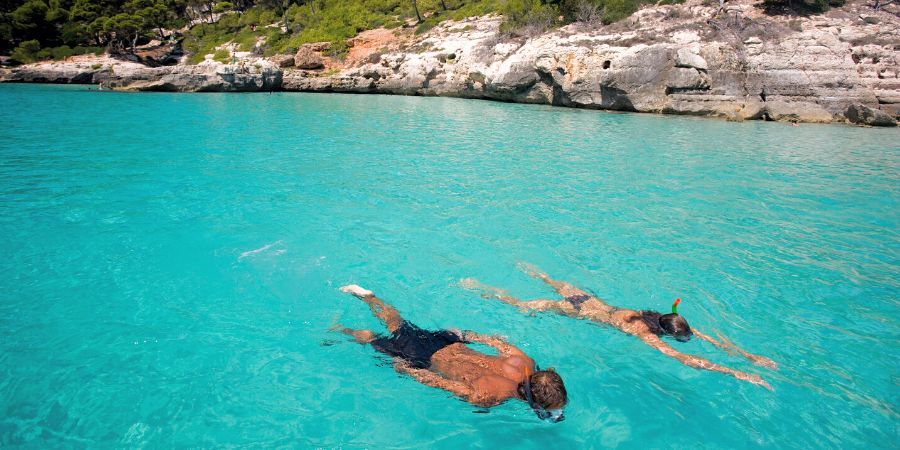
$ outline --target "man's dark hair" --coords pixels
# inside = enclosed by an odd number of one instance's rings
[[[567,393],[562,378],[557,374],[553,368],[549,368],[534,373],[530,379],[534,401],[535,403],[548,410],[562,408],[567,402]]]

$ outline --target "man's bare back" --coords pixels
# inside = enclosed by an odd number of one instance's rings
[[[468,332],[445,330],[435,332],[421,329],[402,319],[397,310],[376,297],[374,293],[354,285],[342,287],[343,291],[354,295],[368,304],[375,316],[383,321],[392,335],[385,337],[368,330],[355,330],[337,326],[339,331],[352,336],[360,343],[370,344],[377,350],[393,357],[396,370],[409,375],[424,384],[446,390],[473,404],[484,407],[494,406],[512,398],[528,401],[541,418],[554,418],[556,422],[562,418],[561,408],[566,404],[566,393],[560,377],[551,369],[547,371],[538,371],[533,360],[516,347],[497,337]],[[496,356],[476,351],[465,344],[474,342],[490,346],[499,352]],[[557,413],[546,413],[552,409]]]
[[[430,370],[449,380],[465,384],[473,393],[473,403],[482,406],[494,406],[512,398],[518,398],[517,387],[523,382],[527,371],[534,371],[534,361],[523,354],[500,354],[493,356],[476,351],[461,342],[441,349],[432,356],[430,368],[421,370]],[[469,333],[462,333],[464,339],[471,342],[486,338]],[[417,376],[416,372],[410,375]]]

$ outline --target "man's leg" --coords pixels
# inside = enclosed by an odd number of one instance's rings
[[[376,339],[377,335],[373,331],[364,329],[358,330],[353,329],[342,326],[338,324],[331,328],[334,331],[338,331],[353,337],[358,343],[363,344],[367,344]]]
[[[402,325],[403,320],[398,311],[394,308],[375,296],[374,292],[364,289],[357,285],[347,285],[340,288],[341,291],[354,295],[365,302],[375,316],[384,322],[389,332],[393,333]]]

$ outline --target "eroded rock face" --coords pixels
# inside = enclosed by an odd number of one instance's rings
[[[143,91],[191,92],[244,92],[279,90],[282,79],[282,72],[273,65],[260,63],[253,65],[226,65],[208,62],[197,65],[133,69],[135,68],[114,68],[113,71],[96,75],[93,82],[100,83],[105,87],[124,90]]]
[[[29,65],[10,70],[0,76],[5,82],[34,82],[88,84],[99,84],[103,88],[140,91],[197,92],[267,91],[281,89],[283,71],[270,62],[263,60],[236,65],[229,65],[208,61],[195,65],[184,65],[155,67],[103,57],[86,58],[83,62],[79,60]]]
[[[897,63],[900,46],[900,20],[890,14],[880,14],[877,23],[860,20],[856,14],[845,12],[803,19],[799,27],[779,18],[767,17],[749,1],[737,1],[725,13],[697,4],[646,8],[637,13],[632,22],[641,24],[639,28],[620,26],[583,30],[576,24],[533,39],[505,40],[499,36],[500,17],[489,17],[442,24],[424,36],[408,50],[380,54],[378,60],[350,68],[330,77],[319,78],[287,72],[283,89],[457,96],[604,109],[711,116],[736,120],[753,119],[811,122],[849,121],[848,108],[857,104],[855,123],[890,125],[900,109],[900,82]],[[675,10],[682,19],[669,21]]]

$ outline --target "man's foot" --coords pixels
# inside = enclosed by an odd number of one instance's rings
[[[346,293],[348,293],[361,298],[372,296],[375,294],[371,291],[363,288],[357,285],[346,285],[342,287],[341,286],[340,290]]]

